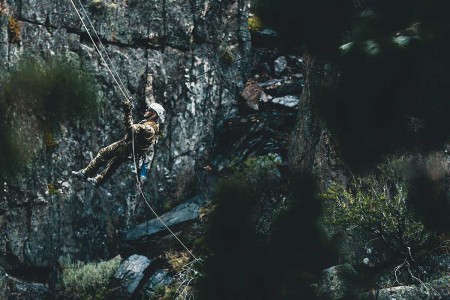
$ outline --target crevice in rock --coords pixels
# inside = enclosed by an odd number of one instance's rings
[[[36,283],[48,283],[50,280],[53,272],[53,268],[47,267],[35,267],[27,266],[22,264],[10,270],[6,269],[7,273],[16,278],[20,280]]]
[[[40,22],[27,19],[26,18],[18,17],[18,19],[17,20],[24,23],[28,23],[34,25],[45,26],[45,24],[44,23],[40,23]],[[57,28],[56,26],[55,28]]]

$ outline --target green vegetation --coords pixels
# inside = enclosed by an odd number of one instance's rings
[[[59,190],[55,187],[56,186],[50,183],[48,184],[47,185],[47,189],[50,196],[56,196],[60,194]]]
[[[229,51],[225,51],[222,56],[222,59],[225,64],[229,65],[233,63],[234,57],[233,59],[233,54]]]
[[[109,285],[120,264],[120,258],[114,258],[108,261],[96,263],[89,263],[85,264],[80,262],[72,262],[70,258],[65,263],[62,275],[62,283],[61,292],[65,299],[75,299],[92,300],[111,299],[109,298],[111,292]]]
[[[263,25],[261,20],[258,16],[254,15],[248,18],[248,27],[250,31],[258,32],[259,30],[260,32],[263,27]]]
[[[393,263],[405,261],[410,265],[416,265],[422,263],[436,245],[436,236],[425,227],[418,217],[410,208],[408,200],[408,179],[406,175],[409,159],[405,157],[399,158],[390,158],[378,166],[377,172],[361,177],[354,177],[347,187],[337,183],[332,184],[328,190],[322,195],[325,201],[326,207],[324,220],[327,225],[337,232],[343,232],[350,230],[357,232],[359,237],[370,243],[370,247],[379,247],[380,253],[387,253]]]
[[[215,206],[209,218],[207,233],[204,242],[205,268],[202,272],[203,276],[196,281],[197,299],[315,299],[314,290],[310,287],[318,278],[319,271],[329,265],[334,258],[333,251],[317,221],[321,213],[320,199],[316,197],[316,182],[311,176],[292,176],[286,208],[278,212],[277,216],[272,215],[270,230],[266,233],[258,232],[255,225],[261,217],[261,205],[265,198],[272,199],[275,190],[285,191],[286,187],[281,187],[286,183],[281,183],[279,167],[280,163],[276,155],[271,154],[259,157],[253,157],[241,162],[236,159],[231,163],[228,174],[218,182],[213,199]]]
[[[46,61],[35,58],[29,57],[18,64],[14,69],[0,77],[0,118],[2,122],[0,126],[0,142],[2,146],[0,150],[0,176],[10,176],[20,171],[21,166],[25,164],[38,149],[41,144],[49,150],[54,149],[58,143],[56,137],[62,125],[70,125],[76,122],[86,122],[93,119],[97,112],[96,87],[94,78],[83,71],[74,63],[62,58],[53,58]]]
[[[58,125],[54,123],[66,121],[87,120],[96,114],[97,109],[95,100],[96,90],[94,79],[72,62],[68,62],[62,58],[54,58],[47,61],[42,61],[38,59],[28,58],[17,65],[17,67],[1,80],[4,90],[1,96],[3,101],[12,109],[20,109],[24,112],[31,112],[47,124],[52,125]]]
[[[21,38],[21,25],[19,21],[12,16],[9,16],[8,19],[8,28],[9,42],[12,43],[16,43],[20,42]]]
[[[252,186],[255,191],[262,192],[267,192],[270,190],[274,190],[281,175],[279,169],[281,160],[278,156],[272,153],[266,155],[255,157],[251,157],[243,162],[237,159],[233,159],[229,166],[230,175],[229,176],[237,180],[247,182]]]

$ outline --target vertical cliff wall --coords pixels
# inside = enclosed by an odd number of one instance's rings
[[[96,189],[70,176],[70,171],[84,166],[100,148],[122,137],[124,133],[121,105],[123,97],[114,87],[114,82],[100,58],[69,1],[55,0],[35,0],[7,1],[1,0],[0,6],[0,68],[3,73],[13,68],[24,57],[46,58],[58,55],[75,62],[94,75],[98,88],[98,100],[101,108],[99,118],[89,127],[67,122],[62,124],[59,134],[54,136],[55,147],[46,147],[43,136],[38,134],[33,139],[32,160],[17,180],[2,182],[0,210],[0,265],[9,270],[39,268],[44,272],[58,264],[58,260],[67,255],[82,259],[92,259],[114,255],[118,237],[138,219],[145,219],[143,203],[139,199],[130,167],[123,165],[104,187]],[[208,162],[216,127],[225,118],[234,114],[236,95],[242,90],[250,46],[247,26],[248,6],[246,0],[181,0],[135,0],[123,1],[104,0],[100,1],[81,1],[98,32],[108,54],[135,105],[135,120],[141,119],[145,101],[154,99],[165,106],[167,114],[151,179],[143,188],[155,206],[161,206],[164,201],[179,201],[195,191],[199,172]],[[18,36],[12,36],[11,19],[18,23]]]

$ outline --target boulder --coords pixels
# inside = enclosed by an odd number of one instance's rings
[[[122,262],[114,277],[119,281],[121,286],[128,295],[133,295],[141,284],[144,278],[145,274],[145,270],[152,264],[152,260],[144,256],[138,255],[133,255],[129,257],[129,258]]]
[[[319,296],[325,299],[331,299],[335,300],[340,299],[347,299],[353,293],[352,289],[357,277],[357,273],[354,269],[350,264],[344,264],[331,267],[322,271],[318,291]]]
[[[150,298],[151,300],[155,295],[155,291],[159,288],[166,286],[168,286],[173,280],[171,276],[164,270],[163,269],[159,269],[153,274],[145,284],[143,288],[143,289],[145,296]]]
[[[299,103],[300,98],[297,96],[289,95],[287,96],[281,97],[272,99],[271,102],[277,104],[285,106],[291,108],[296,107]]]
[[[378,300],[390,300],[394,299],[399,300],[406,300],[413,299],[417,300],[426,299],[450,299],[450,276],[446,276],[439,279],[419,285],[401,286],[394,287],[377,290],[365,293],[360,295],[360,299],[367,300],[377,299]]]
[[[152,255],[159,253],[165,250],[182,247],[172,234],[167,229],[164,224],[168,226],[179,238],[188,233],[191,224],[197,220],[200,214],[200,210],[204,203],[202,196],[196,196],[159,217],[161,219],[155,218],[144,223],[138,225],[124,235],[123,241],[122,254],[138,253]]]
[[[260,101],[263,90],[258,84],[250,82],[248,82],[244,90],[241,94],[241,95],[245,100],[247,105],[251,108],[255,110],[259,110],[259,101]]]
[[[274,71],[276,76],[280,76],[286,69],[288,62],[287,64],[287,60],[285,56],[279,56],[274,62]]]

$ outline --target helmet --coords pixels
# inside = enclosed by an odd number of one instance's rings
[[[155,103],[153,103],[148,106],[148,107],[155,111],[158,116],[161,123],[164,123],[165,119],[165,111],[161,104]]]

